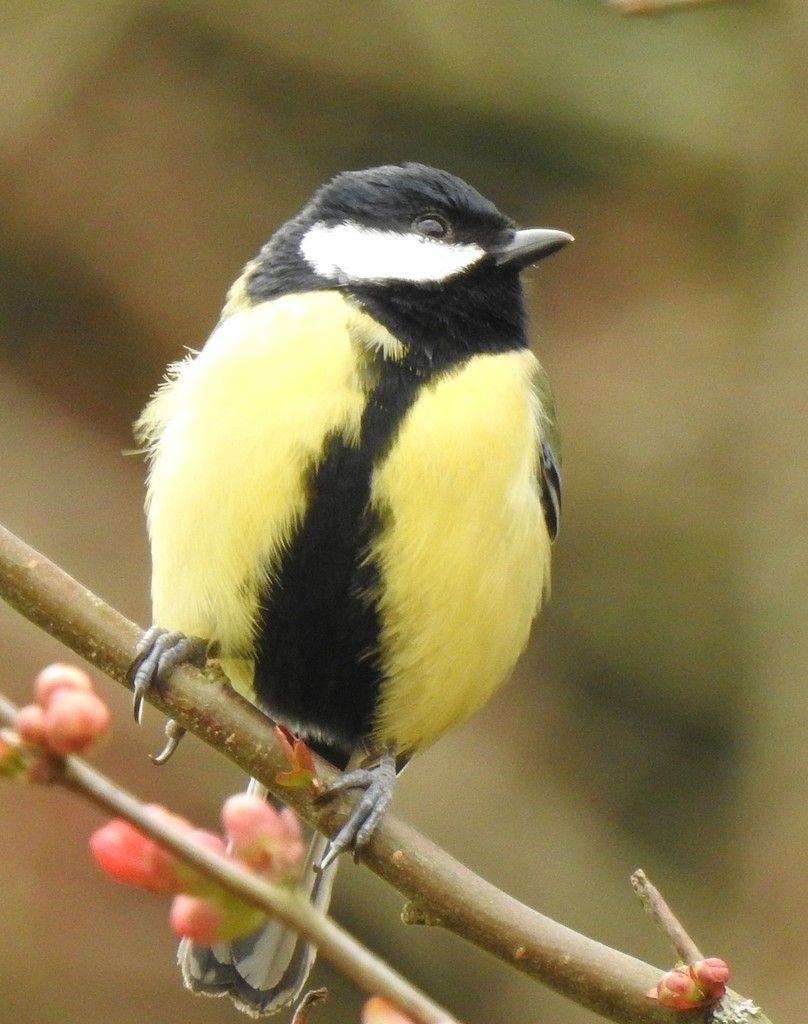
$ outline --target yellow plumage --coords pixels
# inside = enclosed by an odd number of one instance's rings
[[[320,451],[328,431],[340,430],[357,437],[364,398],[357,372],[357,343],[349,334],[345,303],[338,294],[325,292],[305,296],[291,295],[224,318],[199,355],[174,365],[167,382],[143,414],[137,429],[153,446],[147,503],[153,567],[152,596],[155,623],[218,642],[224,666],[240,689],[249,690],[252,680],[251,657],[258,595],[305,509],[304,472]]]
[[[368,352],[400,359],[403,347],[380,325],[334,291],[290,295],[231,313],[221,322],[200,354],[176,364],[141,418],[138,432],[153,449],[147,501],[153,560],[152,594],[155,623],[217,642],[223,666],[239,688],[249,693],[259,596],[306,510],[306,471],[316,462],[328,434],[338,433],[355,445],[370,382],[366,378]],[[422,388],[400,426],[395,442],[371,475],[371,503],[385,523],[369,554],[378,560],[383,685],[374,733],[374,743],[408,752],[431,741],[479,708],[508,674],[525,643],[549,573],[549,538],[540,503],[537,465],[542,420],[535,387],[538,364],[529,351],[478,355]]]
[[[385,675],[375,733],[377,744],[407,751],[426,745],[481,707],[507,676],[525,644],[543,590],[549,582],[550,541],[540,504],[537,464],[540,420],[532,391],[537,362],[529,350],[475,356],[461,368],[423,389],[404,421],[392,451],[373,476],[372,501],[377,508],[392,510],[388,527],[372,547],[381,564],[380,602]]]

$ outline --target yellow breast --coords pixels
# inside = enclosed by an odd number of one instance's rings
[[[245,689],[252,678],[251,658],[259,593],[306,509],[305,478],[330,432],[339,431],[347,437],[357,436],[365,397],[358,381],[354,325],[351,310],[337,293],[321,293],[289,296],[232,314],[215,331],[200,354],[174,367],[167,383],[145,411],[138,430],[153,446],[148,493],[148,513],[153,561],[152,596],[155,623],[217,641],[224,655],[224,668]]]
[[[429,743],[482,706],[508,675],[527,640],[531,623],[549,581],[550,541],[541,508],[536,466],[542,419],[532,383],[539,366],[531,353],[523,351],[475,356],[461,370],[424,389],[405,418],[390,453],[373,475],[372,503],[385,527],[371,551],[381,567],[380,602],[384,679],[374,741],[406,752]]]

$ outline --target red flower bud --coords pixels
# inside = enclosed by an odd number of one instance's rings
[[[691,1009],[702,1005],[703,993],[699,986],[684,969],[677,968],[665,973],[655,987],[647,993],[647,997],[658,1000],[661,1005],[674,1009]]]
[[[208,944],[218,941],[233,939],[254,932],[267,917],[263,912],[239,901],[221,889],[207,897],[179,894],[173,900],[170,915],[171,926],[177,935]]]
[[[108,708],[96,694],[81,690],[61,687],[50,693],[43,715],[44,743],[54,754],[62,755],[84,751],[103,736],[110,728],[111,716]]]
[[[102,870],[117,881],[158,893],[177,893],[184,885],[178,873],[179,865],[173,856],[126,821],[114,819],[94,832],[90,839],[90,849]],[[190,831],[191,827],[188,822],[155,805],[149,805],[152,813],[163,816]]]
[[[233,854],[250,868],[276,879],[288,874],[301,858],[304,850],[300,826],[295,814],[288,808],[278,811],[272,804],[257,796],[246,793],[230,797],[225,803],[222,810],[222,821],[231,844]]]
[[[688,969],[692,978],[702,986],[709,989],[718,987],[722,988],[722,997],[730,976],[730,970],[726,962],[719,958],[711,957],[692,963]]]
[[[195,896],[180,894],[173,899],[170,914],[170,925],[177,936],[188,938],[198,943],[210,944],[220,939],[220,931],[224,915],[222,909],[210,900]]]
[[[93,692],[93,685],[91,677],[83,670],[75,666],[59,663],[55,663],[48,666],[39,673],[34,684],[36,700],[43,708],[47,706],[54,693],[62,689],[78,691],[89,693]]]
[[[709,1007],[721,1000],[725,993],[730,974],[727,964],[719,958],[708,958],[689,965],[679,966],[664,974],[656,986],[647,993],[647,997],[658,1000],[660,1004],[670,1008],[682,1010]]]

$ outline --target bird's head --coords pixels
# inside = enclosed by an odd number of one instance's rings
[[[403,340],[418,343],[427,334],[455,335],[463,347],[479,348],[478,334],[487,338],[482,347],[500,347],[500,336],[522,331],[522,302],[518,273],[573,241],[566,232],[545,228],[520,230],[488,200],[462,180],[446,172],[419,164],[412,163],[341,173],[317,191],[305,208],[276,233],[261,253],[248,288],[254,301],[294,291],[340,288]]]

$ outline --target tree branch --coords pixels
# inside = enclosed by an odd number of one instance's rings
[[[486,882],[410,827],[387,814],[360,859],[421,909],[426,917],[606,1018],[624,1024],[672,1024],[682,1018],[645,997],[662,972],[642,961],[583,936],[533,910]],[[124,685],[141,630],[34,550],[0,526],[0,593],[9,604],[106,674]],[[235,692],[219,671],[180,666],[166,685],[149,693],[149,701],[262,782],[316,828],[331,835],[343,819],[351,801],[341,798],[325,809],[315,806],[308,791],[280,788],[275,775],[289,767],[265,716]],[[333,768],[317,758],[317,770],[326,782],[336,777]],[[688,1015],[689,1022],[707,1021],[707,1013]],[[767,1024],[763,1016],[756,1016],[755,1024]]]
[[[647,877],[644,871],[640,869],[633,873],[630,882],[643,907],[667,937],[680,959],[688,964],[703,959],[703,955],[682,924],[675,915],[657,888]]]
[[[213,880],[239,899],[279,919],[316,946],[323,956],[370,995],[382,995],[410,1017],[425,1024],[457,1024],[449,1014],[360,943],[351,935],[292,888],[270,883],[236,862],[204,848],[171,822],[155,815],[139,800],[77,756],[69,755],[62,759],[50,759],[48,779],[85,797],[106,812],[129,822],[203,875]],[[18,709],[0,693],[0,721],[13,728]]]
[[[649,15],[669,13],[688,8],[725,4],[734,0],[606,0],[608,7],[619,13],[627,15]]]

